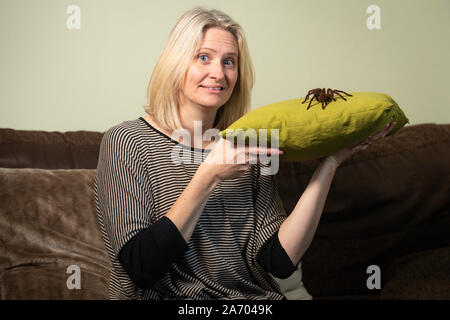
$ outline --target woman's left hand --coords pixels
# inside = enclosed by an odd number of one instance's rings
[[[394,128],[396,123],[392,120],[387,126],[378,132],[371,136],[366,139],[357,145],[340,151],[334,154],[327,157],[327,160],[331,160],[335,162],[337,166],[341,165],[343,161],[344,161],[354,154],[361,150],[365,149],[372,143],[384,137]]]

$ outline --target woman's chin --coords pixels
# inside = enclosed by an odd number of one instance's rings
[[[219,108],[226,103],[226,101],[224,102],[220,100],[210,101],[212,100],[205,100],[207,101],[202,101],[201,105],[206,108],[217,109]]]

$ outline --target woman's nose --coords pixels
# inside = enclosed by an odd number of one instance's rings
[[[220,79],[224,78],[224,74],[222,64],[217,62],[218,63],[212,63],[211,65],[211,69],[209,70],[210,76],[211,78]]]

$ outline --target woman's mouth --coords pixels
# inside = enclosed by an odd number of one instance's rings
[[[211,93],[218,93],[224,90],[224,87],[216,86],[218,87],[200,86],[202,88]]]

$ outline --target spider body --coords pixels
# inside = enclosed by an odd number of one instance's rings
[[[313,89],[309,90],[302,104],[307,101],[310,95],[313,95],[311,99],[307,108],[307,111],[311,106],[311,102],[315,99],[322,104],[322,109],[325,109],[326,105],[333,100],[333,101],[337,101],[334,97],[334,93],[335,94],[339,96],[344,100],[346,101],[345,97],[340,94],[341,93],[342,93],[348,96],[353,96],[341,90],[332,89],[328,88],[326,91],[325,88],[315,88],[317,89]]]

